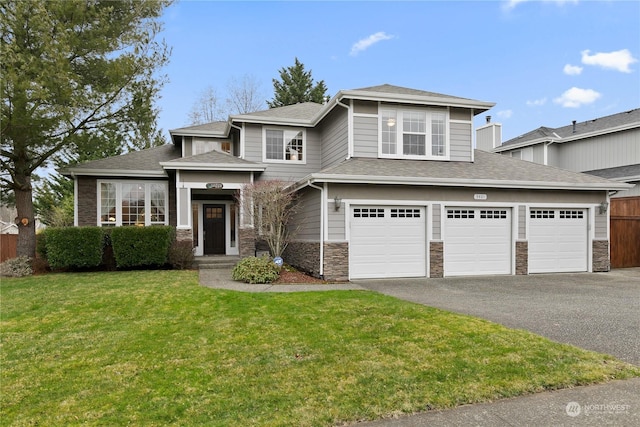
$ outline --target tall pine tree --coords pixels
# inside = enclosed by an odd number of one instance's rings
[[[283,68],[279,71],[280,79],[273,79],[274,91],[274,96],[272,100],[267,102],[268,106],[272,108],[306,102],[310,102],[323,103],[326,96],[327,88],[323,79],[314,85],[311,71],[305,71],[304,66],[296,56],[294,65],[289,67]]]

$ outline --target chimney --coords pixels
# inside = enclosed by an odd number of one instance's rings
[[[572,133],[576,133],[576,120],[573,120],[572,123],[573,126]]]
[[[491,115],[486,117],[487,124],[476,129],[476,148],[480,150],[490,152],[502,144],[501,136],[502,124],[491,122]]]

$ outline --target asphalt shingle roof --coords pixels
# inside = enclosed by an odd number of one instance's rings
[[[522,143],[542,138],[549,138],[560,139],[582,135],[614,128],[625,125],[640,122],[640,108],[635,109],[603,117],[593,119],[581,122],[577,122],[575,132],[573,130],[573,124],[568,125],[556,128],[545,127],[541,127],[517,137],[504,142],[502,146]]]
[[[633,177],[640,177],[640,164],[636,164],[630,165],[608,168],[598,170],[588,171],[584,173],[609,179],[613,179]]]
[[[170,166],[172,164],[188,164],[199,165],[203,164],[220,165],[257,166],[261,166],[257,163],[253,162],[233,156],[229,154],[217,151],[213,151],[188,157],[174,159],[164,162],[164,165]]]
[[[160,146],[132,152],[117,156],[86,162],[59,171],[64,175],[70,175],[72,172],[78,174],[90,172],[97,170],[111,170],[139,172],[143,171],[154,172],[165,172],[159,162],[165,162],[180,157],[180,150],[172,144],[168,144]]]
[[[234,115],[230,118],[252,117],[263,120],[268,118],[283,120],[296,120],[311,121],[325,105],[312,102],[305,102],[296,104],[259,111],[241,115]]]
[[[506,184],[529,183],[551,184],[562,183],[572,185],[602,185],[615,184],[606,179],[586,174],[573,172],[558,168],[538,164],[501,155],[475,150],[475,162],[458,162],[363,158],[352,158],[313,175],[320,181],[332,177],[361,177],[365,179],[374,178],[400,178],[408,181],[412,178],[456,181],[464,180],[473,181],[502,181]]]
[[[388,84],[379,85],[351,90],[350,92],[358,91],[367,92],[374,92],[390,94],[409,95],[441,98],[445,98],[453,100],[457,99],[470,101],[472,99],[458,97],[450,95],[403,87]]]

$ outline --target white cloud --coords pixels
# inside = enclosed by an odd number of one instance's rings
[[[526,105],[531,106],[542,106],[546,104],[547,100],[546,96],[545,98],[542,98],[531,101],[529,100],[526,101]]]
[[[591,89],[584,89],[573,87],[566,91],[559,97],[554,99],[554,102],[568,108],[577,108],[583,105],[592,103],[602,96],[600,93]]]
[[[506,0],[503,4],[503,9],[508,11],[516,8],[520,4],[531,1],[532,0]],[[544,2],[549,3],[554,3],[558,5],[558,6],[562,6],[567,3],[576,4],[578,3],[578,0],[543,0]]]
[[[497,112],[497,116],[502,119],[508,119],[513,116],[513,111],[509,109],[510,110],[504,110]]]
[[[377,43],[384,40],[389,40],[395,38],[395,36],[386,34],[385,32],[378,32],[371,35],[366,38],[360,40],[353,45],[350,52],[350,56],[356,56],[360,52],[365,50]]]
[[[620,50],[606,53],[600,52],[590,55],[590,50],[585,50],[581,52],[582,56],[582,64],[599,66],[606,69],[611,69],[626,73],[630,73],[633,71],[628,67],[633,63],[638,62],[638,60],[632,56],[631,52],[627,49]]]
[[[563,72],[568,75],[579,75],[583,72],[583,67],[566,64],[563,69]]]

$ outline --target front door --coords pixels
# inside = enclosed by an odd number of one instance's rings
[[[225,205],[204,205],[204,218],[203,222],[204,238],[204,255],[225,254]]]

